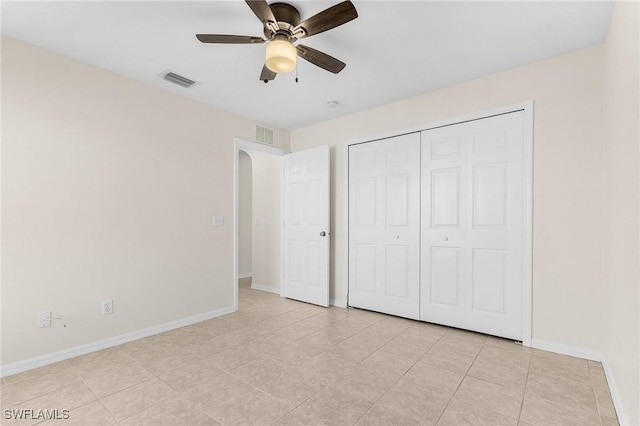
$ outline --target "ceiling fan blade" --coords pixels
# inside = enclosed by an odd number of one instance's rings
[[[268,81],[273,80],[276,78],[277,74],[269,69],[266,65],[264,65],[260,76],[260,80],[267,82]]]
[[[260,37],[232,35],[208,34],[196,34],[197,39],[203,43],[210,43],[233,44],[256,44],[263,43],[266,41]]]
[[[277,23],[276,19],[273,13],[266,0],[244,0],[247,4],[252,10],[256,16],[260,19],[263,24],[267,22]]]
[[[340,72],[346,65],[345,63],[329,55],[317,50],[304,45],[296,46],[298,54],[300,57],[319,67],[336,74]]]
[[[298,38],[306,37],[326,31],[344,24],[358,17],[357,11],[351,1],[347,0],[331,7],[303,21],[293,29],[294,34],[303,28],[305,34]]]

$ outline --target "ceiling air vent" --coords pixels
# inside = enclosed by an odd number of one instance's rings
[[[265,126],[256,125],[255,134],[255,140],[261,143],[273,146],[274,145],[273,134],[273,129],[264,127]]]
[[[193,86],[196,82],[192,80],[174,73],[172,72],[167,72],[163,74],[163,79],[170,82],[186,88]]]

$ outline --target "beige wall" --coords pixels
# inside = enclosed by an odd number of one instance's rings
[[[253,176],[252,190],[253,220],[252,260],[253,264],[252,285],[258,288],[267,289],[279,293],[282,275],[281,268],[281,190],[282,168],[282,157],[252,150],[247,150],[252,160]]]
[[[640,10],[638,2],[618,2],[615,7],[606,44],[605,55],[605,114],[607,123],[605,137],[605,179],[606,183],[605,212],[605,265],[604,286],[606,290],[605,334],[606,338],[605,357],[622,406],[627,424],[640,425],[640,222],[640,110],[639,106],[640,86],[639,28]]]
[[[603,206],[602,136],[603,132],[602,109],[603,48],[599,46],[490,76],[291,132],[291,142],[293,151],[325,144],[331,145],[332,163],[332,282],[331,297],[339,301],[344,300],[346,288],[345,278],[346,256],[344,249],[344,143],[349,140],[419,125],[442,119],[533,99],[535,103],[534,109],[533,294],[533,338],[539,341],[555,343],[591,350],[601,350],[603,343],[602,234]]]
[[[252,185],[252,162],[250,157],[245,151],[240,151],[239,156],[238,209],[239,207],[238,217],[238,274],[241,276],[251,275],[252,269]]]
[[[253,139],[255,122],[7,38],[2,38],[2,361],[3,365],[223,308],[233,306],[233,155],[233,137]],[[46,309],[66,319],[68,327],[36,328],[36,313]],[[108,316],[101,315],[101,300],[113,297],[115,314]],[[276,131],[275,138],[279,145],[288,148],[288,132]],[[213,214],[225,215],[225,226],[212,227]]]

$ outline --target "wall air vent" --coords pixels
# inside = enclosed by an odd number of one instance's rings
[[[192,86],[197,83],[192,80],[174,73],[169,71],[162,74],[164,80],[178,85],[187,88]]]
[[[255,140],[261,143],[273,146],[274,144],[273,133],[273,129],[258,125],[256,125],[255,134]]]

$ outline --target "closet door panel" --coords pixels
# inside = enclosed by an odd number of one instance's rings
[[[421,320],[460,327],[462,327],[466,314],[466,308],[470,303],[470,295],[465,289],[468,273],[465,222],[468,208],[467,191],[467,150],[469,146],[469,136],[460,132],[452,132],[447,128],[422,133],[421,142],[422,167],[421,196],[422,203],[421,248],[422,252],[421,287]]]
[[[419,318],[419,227],[420,215],[419,211],[420,135],[416,133],[350,146],[349,154],[349,305],[415,319]]]
[[[473,203],[468,235],[469,245],[472,250],[472,264],[473,274],[471,278],[472,303],[468,321],[479,331],[522,341],[522,306],[524,282],[523,270],[524,222],[524,112],[515,112],[472,122],[471,130],[473,145],[469,158],[469,169],[473,171],[470,181],[473,193],[470,197]]]
[[[523,164],[524,159],[523,112],[515,112],[426,131],[422,132],[422,233],[421,320],[522,340],[522,315],[524,212]]]

